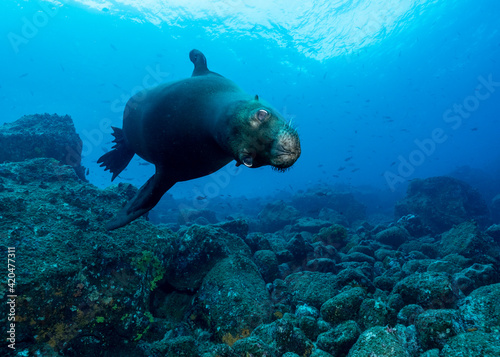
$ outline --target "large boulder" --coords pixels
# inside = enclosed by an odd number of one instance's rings
[[[261,225],[260,229],[264,232],[274,232],[283,228],[287,225],[292,224],[298,219],[300,215],[299,211],[295,208],[289,205],[283,201],[277,201],[272,203],[267,204],[259,214],[258,217]]]
[[[474,222],[463,222],[442,234],[440,244],[441,245],[440,250],[443,256],[450,254],[458,254],[467,257],[473,257],[487,252],[489,247],[491,238],[481,233],[477,226]]]
[[[51,115],[45,114],[26,115],[16,121],[11,123],[4,123],[0,128],[0,163],[7,162],[19,162],[27,159],[40,158],[53,158],[57,160],[61,163],[73,167],[79,178],[85,180],[85,170],[81,163],[82,141],[76,131],[71,117],[67,115],[61,116],[55,114]]]
[[[170,231],[161,230],[141,219],[113,232],[106,231],[104,224],[133,192],[127,185],[118,185],[104,191],[78,179],[73,169],[51,158],[38,158],[19,162],[0,164],[0,247],[11,247],[16,282],[11,293],[18,296],[15,302],[16,320],[16,349],[26,355],[73,355],[76,349],[82,357],[100,355],[103,346],[127,346],[127,354],[142,356],[136,348],[137,342],[151,327],[154,318],[150,311],[150,296],[164,278],[167,257],[174,237]]]
[[[206,326],[218,341],[227,341],[235,339],[239,336],[247,334],[262,323],[270,322],[271,310],[271,300],[264,281],[256,265],[245,255],[234,255],[218,262],[206,275],[193,301],[193,305],[190,315],[191,322]]]
[[[486,204],[478,192],[466,183],[450,177],[433,177],[431,178],[413,180],[408,187],[407,194],[405,198],[397,203],[395,209],[395,213],[396,219],[411,214],[419,216],[423,224],[430,227],[433,233],[441,233],[451,228],[455,225],[470,220],[475,220],[482,225],[487,223],[489,214],[488,209]]]

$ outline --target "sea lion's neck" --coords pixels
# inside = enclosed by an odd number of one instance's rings
[[[230,153],[232,157],[236,158],[237,155],[232,144],[232,140],[240,129],[238,128],[243,125],[248,118],[247,112],[248,102],[251,97],[243,92],[237,93],[225,93],[222,100],[225,104],[218,107],[219,109],[214,117],[214,121],[211,130],[213,136],[217,142],[226,152]]]

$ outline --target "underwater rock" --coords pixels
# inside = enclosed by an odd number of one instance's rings
[[[307,256],[308,252],[312,251],[312,247],[310,245],[306,240],[301,233],[297,233],[287,242],[286,246],[287,250],[291,253],[296,261],[301,261]]]
[[[0,193],[0,246],[16,248],[16,286],[17,302],[16,349],[34,355],[35,351],[43,346],[49,350],[44,355],[64,354],[69,356],[79,350],[79,356],[95,356],[96,349],[104,346],[130,346],[133,355],[142,356],[141,352],[136,349],[136,343],[154,325],[154,318],[149,309],[149,300],[152,292],[164,277],[166,263],[164,257],[169,255],[173,234],[169,231],[160,229],[141,219],[120,230],[109,232],[104,229],[104,222],[127,200],[118,188],[101,190],[79,179],[71,166],[63,165],[53,158],[39,158],[18,162],[0,164],[0,179],[4,188]],[[97,336],[93,340],[87,336]]]
[[[206,225],[216,223],[218,222],[215,212],[207,209],[202,209],[182,208],[179,212],[178,220],[178,224],[183,225],[187,225],[195,223],[195,224]]]
[[[271,282],[277,277],[278,273],[278,260],[275,253],[270,250],[259,250],[254,253],[253,259],[261,274],[265,282]]]
[[[319,309],[323,303],[337,294],[338,290],[336,277],[333,273],[307,272],[292,273],[286,277],[285,282],[292,293],[292,298],[295,305],[306,303]]]
[[[500,243],[500,224],[495,224],[491,226],[484,232],[487,234],[491,237],[498,243]]]
[[[229,233],[220,227],[210,226],[202,226],[194,225],[182,232],[178,232],[178,237],[172,245],[172,254],[166,276],[168,283],[178,290],[196,290],[201,286],[202,282],[206,275],[218,262],[234,253],[242,254],[250,257],[250,250],[241,238],[235,235]]]
[[[454,254],[458,254],[467,257],[471,257],[485,253],[488,249],[488,242],[480,231],[474,222],[464,222],[442,234],[440,243],[441,247],[440,249],[443,255]]]
[[[338,249],[342,248],[346,244],[348,235],[347,234],[347,229],[339,224],[334,224],[325,228],[321,228],[320,232],[313,236],[313,242],[320,241],[326,245],[330,245]]]
[[[366,295],[366,291],[359,287],[355,287],[341,293],[326,301],[321,307],[321,315],[324,320],[334,325],[357,318],[359,309]]]
[[[450,261],[444,260],[436,260],[427,266],[427,271],[432,272],[442,272],[450,274],[454,274],[459,272],[461,269],[461,267]]]
[[[405,306],[398,312],[397,317],[397,321],[398,323],[406,326],[413,325],[415,324],[415,321],[418,316],[419,315],[424,312],[424,310],[421,306],[414,304],[410,304]]]
[[[278,356],[278,353],[276,349],[264,343],[259,337],[251,336],[247,338],[239,338],[234,341],[232,345],[235,355],[236,356],[269,356],[271,357]],[[227,356],[232,356],[231,354]]]
[[[422,273],[428,271],[429,266],[434,263],[434,260],[430,259],[416,259],[413,257],[411,257],[415,260],[410,260],[404,263],[401,269],[402,273],[406,275],[410,275],[416,273]]]
[[[330,272],[334,273],[337,272],[336,262],[334,260],[326,258],[314,258],[316,259],[309,260],[306,264],[305,270],[310,271],[321,272],[326,273]]]
[[[359,265],[356,267],[348,267],[339,271],[336,277],[336,284],[339,289],[345,286],[353,286],[360,287],[370,293],[374,293],[375,289],[374,285],[373,285],[370,273],[373,272],[373,267],[368,264],[363,265]]]
[[[288,352],[292,352],[300,356],[309,357],[313,349],[313,345],[312,343],[299,328],[294,327],[293,323],[284,318],[283,318],[270,324],[271,331],[272,335],[271,335],[279,354],[282,354]]]
[[[276,202],[267,204],[264,208],[258,215],[261,224],[260,228],[262,232],[274,232],[283,228],[287,225],[292,224],[295,220],[299,218],[300,214],[298,210],[282,201],[276,201]]]
[[[296,314],[298,318],[298,325],[305,335],[308,338],[312,341],[316,341],[317,338],[321,331],[316,318],[311,316],[300,316],[300,317]]]
[[[500,333],[487,333],[479,331],[470,331],[472,332],[463,333],[451,338],[449,342],[443,348],[439,356],[444,357],[480,356],[483,357],[496,357],[500,355]]]
[[[425,308],[449,308],[454,307],[457,297],[452,288],[451,282],[452,284],[451,275],[444,273],[425,272],[423,273],[416,273],[409,276],[397,283],[392,292],[401,295],[405,304],[417,304]]]
[[[398,226],[393,226],[380,232],[375,235],[375,240],[383,244],[392,246],[396,248],[410,239],[410,235],[406,229],[402,227]]]
[[[500,276],[498,272],[492,264],[485,265],[476,263],[471,266],[454,275],[453,280],[454,284],[466,295],[467,295],[473,290],[478,288],[482,286],[489,285],[500,282]]]
[[[218,262],[206,275],[201,286],[194,297],[192,310],[190,314],[192,322],[207,326],[217,341],[229,340],[247,334],[260,324],[269,322],[271,314],[271,300],[264,281],[261,276],[256,265],[246,255],[233,255]]]
[[[339,324],[332,329],[319,335],[317,339],[317,345],[320,349],[329,353],[334,356],[345,356],[360,336],[361,330],[357,323],[352,320],[348,320]]]
[[[440,350],[438,349],[433,349],[426,351],[419,356],[420,357],[439,357],[440,355]]]
[[[322,207],[318,215],[318,219],[325,221],[329,221],[330,223],[339,224],[345,226],[349,226],[349,224],[348,220],[345,215],[344,215],[333,209],[326,207]]]
[[[495,332],[498,334],[500,331],[500,284],[498,283],[479,288],[470,293],[465,299],[460,302],[459,309],[463,318],[466,322],[468,328],[472,330],[476,329],[485,332]]]
[[[426,179],[416,179],[410,182],[407,190],[407,194],[405,198],[397,203],[395,207],[395,219],[412,214],[419,217],[423,225],[430,227],[433,233],[441,233],[465,221],[476,220],[482,225],[487,223],[489,214],[488,209],[486,204],[478,192],[466,183],[450,177],[434,177]]]
[[[415,325],[419,336],[419,340],[421,345],[424,350],[435,348],[441,349],[448,341],[452,337],[464,331],[461,327],[458,311],[450,309],[442,309],[434,310],[430,309],[423,312],[416,317]]]
[[[185,336],[171,337],[167,335],[163,340],[152,343],[151,346],[148,346],[148,355],[151,356],[158,355],[160,352],[162,356],[169,357],[175,357],[179,356],[190,357],[197,357],[200,355],[198,350],[197,341],[191,336]]]
[[[298,219],[296,223],[292,226],[292,230],[296,232],[302,232],[304,231],[312,233],[317,233],[323,228],[331,226],[331,222],[318,219],[316,219],[309,217],[303,217]]]
[[[365,219],[366,215],[366,207],[355,199],[352,193],[348,192],[334,192],[329,189],[322,189],[314,188],[302,193],[298,193],[293,196],[291,202],[293,206],[301,212],[303,216],[312,216],[313,213],[319,214],[318,208],[321,207],[322,210],[326,208],[330,209],[345,217],[349,226],[356,221]],[[343,223],[341,218],[335,218],[336,215],[332,215],[330,210],[330,219],[325,220],[332,220],[336,223]],[[327,218],[324,211],[322,218],[323,219]]]
[[[396,315],[395,311],[388,306],[385,302],[380,299],[365,298],[362,303],[359,310],[359,317],[358,321],[360,325],[365,329],[373,327],[378,326],[394,325],[396,320]]]
[[[440,254],[440,247],[435,239],[427,236],[414,239],[410,240],[400,246],[399,246],[398,250],[405,254],[414,259],[420,259],[437,258]]]
[[[373,282],[375,287],[384,291],[391,291],[395,285],[399,280],[399,278],[398,277],[390,276],[382,275],[384,276],[379,276],[375,278]]]
[[[413,214],[409,214],[398,219],[397,224],[407,230],[411,236],[418,238],[427,235],[431,233],[431,229],[423,224],[419,216]]]
[[[350,350],[347,357],[370,356],[387,356],[410,357],[411,355],[405,347],[403,340],[401,340],[393,329],[386,327],[376,326],[364,331]]]
[[[61,116],[56,114],[50,115],[46,113],[44,114],[26,115],[15,121],[10,123],[4,123],[0,128],[0,163],[9,162],[17,162],[37,158],[53,158],[59,161],[61,164],[73,167],[78,177],[84,181],[87,181],[85,177],[85,169],[81,164],[82,141],[76,131],[71,117],[67,115]]]
[[[243,239],[245,239],[248,234],[249,229],[249,225],[247,221],[243,219],[237,219],[235,220],[227,221],[219,223],[214,225],[214,227],[219,227],[228,232],[234,234]]]
[[[375,259],[372,257],[363,253],[357,252],[353,252],[343,256],[341,259],[342,262],[365,262],[372,265],[375,263]]]

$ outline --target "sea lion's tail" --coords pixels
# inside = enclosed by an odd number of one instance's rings
[[[113,181],[125,168],[131,160],[135,153],[128,147],[121,128],[112,127],[113,131],[112,135],[116,138],[112,141],[116,144],[112,148],[112,150],[102,156],[98,159],[97,163],[101,163],[101,167],[105,166],[105,170],[109,170],[113,175],[111,180]]]

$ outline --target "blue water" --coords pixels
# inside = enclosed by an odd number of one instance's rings
[[[384,1],[277,1],[107,1],[101,0],[55,1],[4,1],[0,6],[2,16],[0,57],[2,66],[0,89],[1,122],[13,121],[26,114],[45,113],[71,114],[83,142],[83,165],[90,169],[88,179],[100,187],[109,186],[111,175],[96,164],[96,159],[111,147],[109,125],[121,127],[121,115],[125,103],[131,95],[145,87],[190,76],[193,67],[187,53],[195,47],[205,53],[210,69],[232,79],[245,90],[268,100],[296,125],[302,144],[302,156],[290,171],[280,174],[267,167],[256,169],[234,168],[234,162],[216,176],[178,184],[169,192],[177,196],[189,196],[226,194],[256,196],[283,190],[293,192],[320,183],[358,187],[370,185],[390,194],[403,192],[409,180],[447,174],[463,166],[470,166],[496,178],[500,177],[499,135],[500,131],[500,1],[493,0],[420,1],[416,0]],[[152,173],[152,166],[138,165],[141,161],[137,156],[118,180],[141,186]]]

